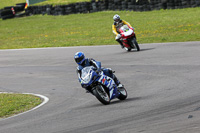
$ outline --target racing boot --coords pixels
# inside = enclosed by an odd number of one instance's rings
[[[117,88],[119,88],[123,87],[123,86],[114,74],[116,72],[114,71],[110,68],[107,68],[108,72],[109,72],[110,76],[114,81],[117,86]]]
[[[116,84],[118,89],[123,87],[123,86],[114,74],[113,75],[113,80],[114,80]]]
[[[124,46],[122,42],[121,43],[120,39],[115,40],[120,44],[122,49],[124,48]]]

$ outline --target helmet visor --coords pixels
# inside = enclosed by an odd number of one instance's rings
[[[81,63],[81,62],[84,58],[84,56],[82,56],[78,58],[75,58],[75,60],[77,63]]]
[[[117,18],[113,20],[116,22],[119,22],[120,20],[121,19]]]

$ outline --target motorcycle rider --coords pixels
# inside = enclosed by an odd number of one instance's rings
[[[132,27],[129,23],[124,20],[120,19],[120,16],[117,14],[116,13],[113,17],[114,22],[112,26],[113,33],[116,35],[116,38],[119,33],[120,33],[119,30],[123,25],[129,25],[127,26]],[[121,45],[121,48],[124,48],[124,46],[122,42],[121,43],[120,39],[117,39],[115,38],[117,42]]]
[[[101,67],[101,63],[91,58],[85,58],[85,56],[83,52],[77,52],[74,57],[75,62],[78,64],[77,68],[77,72],[79,80],[80,83],[81,71],[84,67],[90,66],[94,66],[97,70],[97,72],[100,72],[102,70],[105,75],[113,79],[118,88],[123,87],[123,86],[120,82],[115,75],[114,75],[112,70],[107,68],[103,68]]]

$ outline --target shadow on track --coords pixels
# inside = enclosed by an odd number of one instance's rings
[[[140,51],[147,51],[155,49],[156,48],[148,48],[144,49],[140,49]]]
[[[152,50],[156,48],[147,48],[145,49],[140,49],[140,51],[137,51],[133,50],[128,52],[124,50],[123,52],[120,52],[120,54],[133,53],[131,52],[136,53],[146,51]],[[118,52],[117,54],[119,54]]]
[[[103,104],[99,102],[99,104],[91,104],[87,106],[87,105],[83,107],[81,107],[82,109],[87,108],[87,109],[90,108],[98,107],[105,106],[109,106],[113,104],[123,103],[133,101],[139,100],[142,98],[140,97],[135,97],[131,98],[127,98],[126,100],[119,100],[117,99],[110,102],[111,103],[107,105],[103,105]],[[98,100],[97,99],[97,101],[98,101]]]
[[[134,101],[139,100],[142,98],[140,97],[134,97],[132,98],[128,98],[125,100],[119,100],[111,101],[110,105],[111,104],[115,104],[123,102],[123,103],[126,102]],[[109,106],[109,105],[108,104],[108,106]]]

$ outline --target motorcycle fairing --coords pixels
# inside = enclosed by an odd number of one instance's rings
[[[116,95],[117,89],[116,85],[113,79],[105,75],[101,75],[101,76],[98,81],[99,82],[104,85],[108,88],[109,88],[109,93],[110,99],[113,99],[119,95]]]
[[[105,75],[104,74],[102,70],[101,73],[97,74],[94,70],[94,67],[92,66],[89,67],[86,67],[82,69],[81,82],[82,86],[88,87],[89,86],[94,82],[98,82],[108,88],[109,92],[110,99],[113,99],[119,96],[119,93],[117,91],[117,87],[113,79]]]

